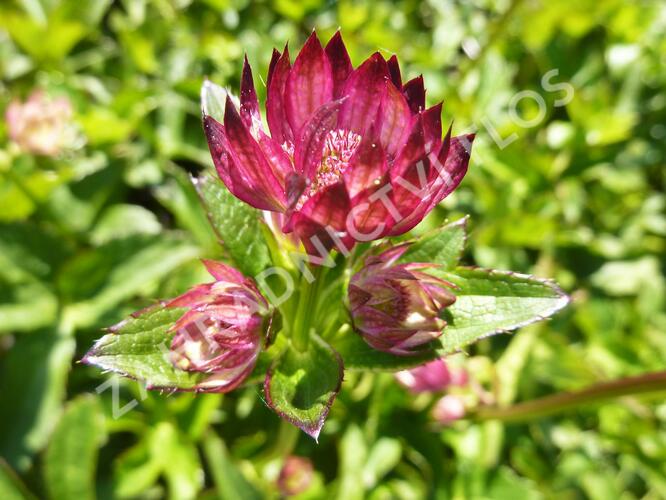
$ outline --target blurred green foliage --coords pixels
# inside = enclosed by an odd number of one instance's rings
[[[204,77],[237,90],[244,52],[259,75],[265,75],[272,48],[290,42],[294,53],[314,26],[325,40],[340,26],[355,64],[378,48],[386,55],[397,53],[408,76],[424,75],[430,103],[445,100],[443,119],[458,133],[478,129],[470,172],[461,187],[419,230],[471,214],[471,243],[464,262],[487,267],[513,269],[556,279],[574,296],[573,306],[552,321],[478,343],[462,361],[496,401],[506,404],[609,379],[663,368],[666,357],[666,195],[666,5],[660,1],[587,0],[362,1],[284,0],[7,0],[0,5],[0,109],[37,88],[70,98],[85,146],[52,159],[19,152],[3,123],[0,129],[0,498],[257,498],[278,496],[274,484],[285,449],[313,459],[316,480],[302,498],[647,498],[666,498],[666,403],[632,398],[524,424],[461,421],[441,430],[433,426],[426,412],[434,397],[412,397],[387,374],[350,373],[318,444],[289,430],[263,404],[258,385],[225,396],[145,393],[137,383],[117,380],[77,362],[103,328],[158,298],[169,297],[206,278],[196,258],[222,255],[187,175],[211,165],[200,124],[198,93]]]

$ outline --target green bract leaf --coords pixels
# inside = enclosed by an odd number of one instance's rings
[[[225,104],[228,93],[224,88],[214,83],[209,80],[205,80],[201,89],[201,110],[204,115],[209,115],[221,123],[223,123]]]
[[[343,363],[337,352],[317,336],[313,335],[307,351],[299,352],[289,346],[275,362],[267,374],[265,382],[265,393],[267,404],[282,417],[292,423],[317,440],[325,419],[338,392],[343,378]]]
[[[185,390],[194,390],[202,375],[180,370],[174,367],[168,358],[169,349],[174,332],[168,331],[184,312],[181,308],[168,308],[158,305],[137,313],[133,316],[111,328],[108,334],[99,339],[83,359],[85,363],[94,365],[144,382],[148,388],[165,388]]]
[[[468,216],[456,221],[448,224],[443,227],[430,232],[422,236],[414,243],[410,247],[400,259],[400,263],[422,262],[435,263],[440,265],[446,269],[452,269],[458,264],[466,243],[467,237],[467,226]]]
[[[481,269],[457,268],[453,273],[439,272],[438,275],[459,287],[455,292],[457,299],[455,303],[446,310],[448,324],[439,340],[441,347],[437,350],[442,354],[447,354],[458,350],[475,341],[495,334],[509,331],[549,317],[569,303],[569,297],[553,282],[515,273]]]
[[[270,265],[269,250],[262,236],[260,216],[257,210],[242,202],[232,195],[219,179],[214,178],[211,174],[205,174],[201,177],[194,180],[195,184],[213,227],[238,268],[246,275],[255,276]]]
[[[64,500],[73,499],[95,499],[95,487],[94,482],[98,448],[103,444],[105,437],[104,418],[98,401],[94,396],[84,395],[69,403],[51,439],[45,458],[45,482],[51,498]]]
[[[350,331],[342,335],[337,337],[331,341],[332,345],[342,358],[346,369],[355,370],[381,370],[394,371],[406,369],[421,365],[439,356],[434,349],[426,350],[413,356],[397,356],[371,348],[356,332]]]

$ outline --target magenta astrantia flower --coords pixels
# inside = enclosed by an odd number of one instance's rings
[[[167,303],[167,307],[183,307],[189,309],[172,327],[176,332],[171,345],[170,354],[172,363],[178,368],[188,371],[205,373],[210,375],[197,385],[197,389],[213,392],[227,392],[238,386],[250,373],[254,367],[262,345],[263,327],[268,308],[268,304],[257,288],[253,280],[244,276],[238,271],[219,262],[204,260],[204,264],[216,282],[199,285]]]
[[[422,271],[435,265],[419,263],[397,264],[397,260],[406,250],[407,246],[401,246],[367,259],[363,268],[352,277],[348,289],[348,298],[354,326],[369,345],[376,349],[398,355],[406,355],[413,354],[415,348],[428,343],[441,335],[446,322],[440,317],[442,310],[455,302],[455,297],[451,290],[453,285]]]
[[[239,110],[228,96],[222,124],[209,115],[204,115],[204,126],[213,160],[221,179],[235,196],[257,208],[281,214],[283,232],[295,232],[310,254],[317,255],[333,247],[343,251],[355,243],[403,233],[412,228],[459,184],[466,172],[473,135],[442,138],[441,103],[426,109],[423,79],[419,76],[403,84],[397,58],[393,56],[387,60],[377,51],[354,70],[339,31],[323,48],[314,31],[292,65],[287,46],[282,53],[275,50],[268,70],[266,113],[270,136],[263,128],[251,70],[246,58],[242,74]]]
[[[431,392],[438,392],[443,390],[450,386],[463,385],[467,384],[467,372],[461,368],[449,368],[444,359],[436,359],[423,365],[407,370],[403,370],[396,373],[395,376],[399,383],[414,393]]]

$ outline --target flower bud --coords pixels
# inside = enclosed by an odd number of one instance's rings
[[[407,370],[400,371],[395,374],[397,381],[412,393],[433,392],[441,391],[451,384],[452,380],[452,375],[447,365],[443,359],[437,359],[423,365]]]
[[[212,392],[227,392],[238,386],[251,372],[256,362],[262,343],[263,324],[268,311],[268,304],[257,288],[253,280],[245,277],[237,270],[218,262],[204,260],[204,265],[216,281],[198,286],[169,302],[167,307],[183,307],[189,309],[176,323],[173,328],[177,332],[171,344],[170,357],[174,366],[183,370],[209,374],[196,389]]]
[[[446,323],[440,316],[441,311],[455,302],[455,297],[448,287],[454,286],[420,270],[435,265],[414,263],[406,264],[394,264],[395,260],[404,252],[404,248],[394,249],[367,261],[365,267],[352,277],[348,289],[348,297],[354,325],[369,345],[376,349],[398,355],[411,355],[416,347],[423,345],[440,336]]]
[[[55,156],[65,149],[73,146],[77,139],[77,132],[72,122],[72,110],[70,102],[67,98],[63,97],[51,100],[41,91],[37,90],[32,93],[25,103],[16,100],[12,101],[6,109],[5,117],[10,138],[23,150],[30,153],[48,156]]]
[[[288,496],[300,494],[307,490],[311,485],[313,477],[313,467],[311,461],[304,457],[292,456],[287,457],[279,475],[278,482],[278,486],[282,494]]]
[[[433,418],[438,422],[442,424],[447,425],[456,420],[463,418],[466,412],[464,402],[460,396],[450,394],[444,396],[438,400],[433,408],[432,413]]]

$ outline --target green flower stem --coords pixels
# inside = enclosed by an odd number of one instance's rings
[[[321,272],[321,266],[313,267],[312,272],[314,279],[310,284],[304,274],[301,280],[301,284],[299,294],[299,300],[293,325],[292,334],[292,341],[294,346],[298,351],[302,352],[306,351],[309,343],[311,324],[316,308],[317,291],[319,288],[322,277]]]
[[[581,406],[604,401],[623,396],[635,395],[654,392],[666,391],[666,370],[637,376],[624,378],[608,382],[599,383],[578,391],[557,393],[549,396],[505,407],[481,407],[471,417],[478,420],[499,420],[507,423],[524,421],[548,416]]]

